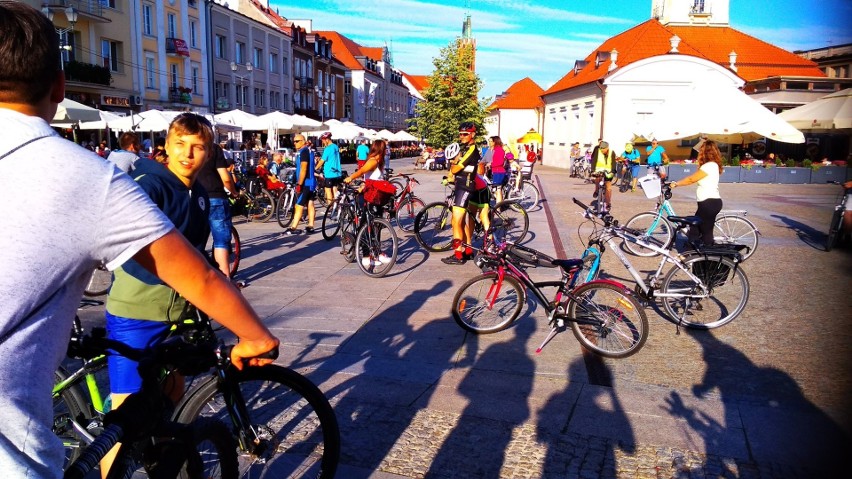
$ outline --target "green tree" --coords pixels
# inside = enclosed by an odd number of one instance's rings
[[[458,126],[465,121],[473,122],[477,127],[480,135],[484,134],[484,121],[490,100],[486,99],[479,100],[478,95],[483,83],[471,68],[474,61],[474,53],[472,49],[460,44],[459,40],[455,40],[440,50],[439,56],[433,59],[434,70],[428,81],[428,86],[423,93],[425,101],[419,103],[416,108],[416,117],[412,119],[410,131],[426,139],[427,144],[442,147],[458,140]]]

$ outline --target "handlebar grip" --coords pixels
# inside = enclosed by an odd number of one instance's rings
[[[248,365],[248,361],[255,358],[262,359],[269,359],[276,360],[279,356],[279,350],[277,347],[273,349],[264,353],[253,358],[243,358],[244,365]],[[222,357],[229,360],[231,356],[231,352],[234,346],[228,346],[223,348],[221,353]]]

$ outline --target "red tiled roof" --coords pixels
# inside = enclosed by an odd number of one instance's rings
[[[671,50],[670,39],[675,34],[682,39],[678,47],[679,54],[696,56],[726,67],[730,64],[728,56],[731,51],[737,52],[737,74],[746,81],[773,76],[806,76],[821,77],[825,76],[816,63],[729,27],[691,26],[665,26],[655,19],[651,19],[607,40],[584,59],[589,63],[576,74],[572,70],[546,91],[544,95],[561,91],[600,80],[607,76],[611,60],[604,60],[596,68],[595,61],[598,51],[610,52],[614,49],[618,51],[617,66],[621,67],[646,58],[664,54]]]
[[[280,16],[270,8],[268,8],[255,0],[249,0],[248,3],[264,15],[274,24],[285,33],[289,35],[292,23],[285,18]]]
[[[382,48],[376,48],[364,47],[347,37],[335,31],[317,31],[315,32],[332,41],[332,54],[338,59],[350,70],[365,70],[364,66],[355,58],[359,56],[365,56],[377,61],[382,61]],[[375,54],[378,50],[378,55]]]
[[[429,87],[429,76],[423,75],[412,75],[402,72],[416,90],[422,94],[425,89]]]
[[[491,104],[490,109],[531,109],[545,106],[540,96],[545,92],[542,88],[530,78],[526,77],[510,86],[502,97],[498,98]]]

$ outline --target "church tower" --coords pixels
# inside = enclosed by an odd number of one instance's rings
[[[466,3],[467,11],[465,15],[465,19],[463,25],[461,38],[459,40],[459,50],[460,54],[464,51],[471,51],[471,59],[470,70],[475,73],[476,42],[472,32],[472,25],[469,4],[469,0]]]
[[[664,25],[688,25],[729,26],[729,0],[652,0],[651,16]]]

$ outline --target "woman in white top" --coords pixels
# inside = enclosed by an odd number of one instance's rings
[[[383,174],[385,161],[385,152],[388,144],[383,140],[379,139],[374,141],[369,151],[366,161],[362,167],[343,180],[346,184],[351,183],[352,180],[363,176],[366,179],[378,180],[383,179]]]
[[[689,233],[690,241],[701,239],[705,245],[713,245],[713,233],[716,217],[721,210],[723,204],[719,191],[719,179],[723,169],[722,164],[721,154],[715,142],[708,140],[699,148],[697,160],[699,167],[695,173],[680,181],[671,183],[671,188],[697,183],[696,197],[698,205],[695,215],[701,218],[702,222],[695,232],[691,227]]]

